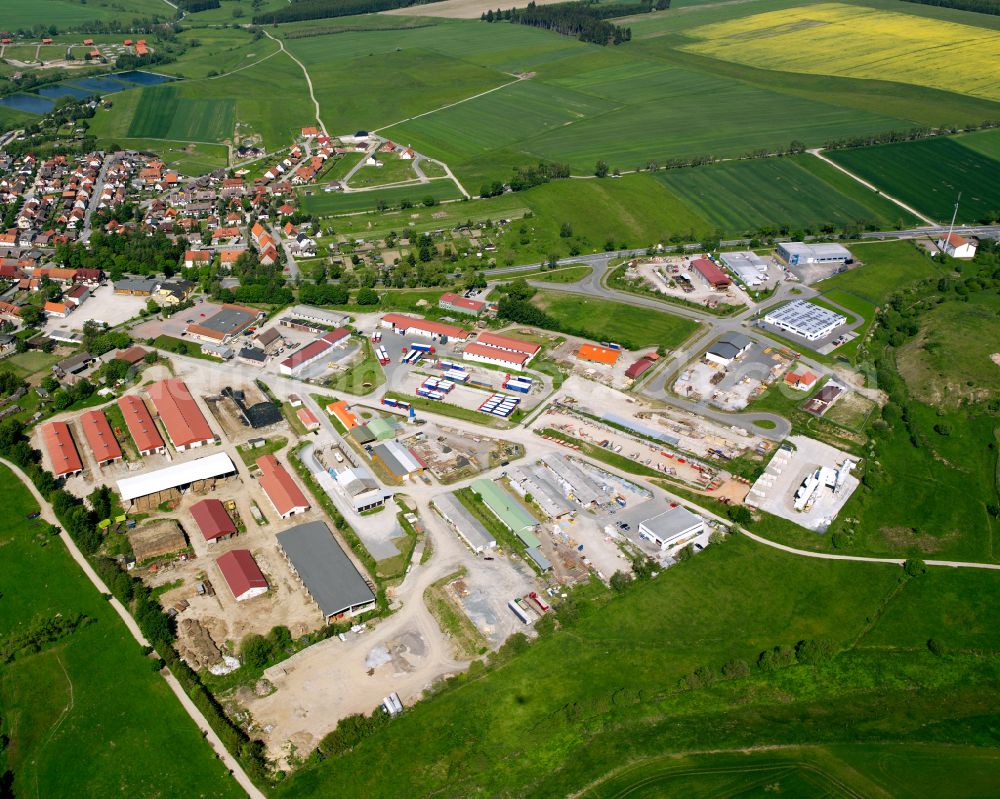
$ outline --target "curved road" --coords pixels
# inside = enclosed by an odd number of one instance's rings
[[[238,761],[229,753],[202,713],[194,704],[169,669],[162,669],[161,674],[185,710],[198,727],[217,755],[251,799],[267,799],[249,778]],[[70,536],[60,527],[60,537],[74,561],[78,564],[95,588],[104,595],[110,596],[111,592],[91,566]],[[0,457],[0,462],[14,473],[30,492],[39,506],[42,518],[48,523],[61,526],[49,502],[42,496],[28,476],[15,464]],[[145,647],[150,645],[131,615],[118,599],[113,597],[108,601],[139,645]]]

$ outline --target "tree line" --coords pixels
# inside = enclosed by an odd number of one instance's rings
[[[996,15],[1000,14],[1000,2],[997,0],[905,0],[908,2],[948,8],[986,14]]]
[[[255,25],[284,23],[371,13],[421,4],[420,0],[301,0],[282,8],[255,15],[252,20]]]
[[[508,22],[551,30],[563,35],[574,36],[581,41],[603,45],[613,44],[617,45],[631,40],[631,29],[608,22],[605,17],[626,15],[633,12],[628,9],[638,9],[642,12],[650,11],[653,6],[645,4],[603,7],[587,2],[570,2],[538,7],[533,0],[527,7],[485,12],[480,19],[489,23],[498,22]]]

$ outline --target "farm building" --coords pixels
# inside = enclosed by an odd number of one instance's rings
[[[52,422],[41,427],[42,438],[51,462],[53,474],[57,477],[65,477],[79,474],[83,471],[81,459],[74,442],[68,424],[64,422]]]
[[[478,300],[467,298],[459,294],[449,292],[442,295],[439,299],[438,307],[442,309],[473,316],[478,316],[488,307],[488,303]]]
[[[213,443],[214,435],[186,384],[181,379],[165,379],[149,387],[148,392],[153,403],[171,441],[179,452]]]
[[[640,522],[638,528],[640,535],[644,535],[655,543],[663,550],[667,548],[684,537],[695,536],[703,532],[705,528],[703,519],[682,506],[675,506],[655,516]]]
[[[371,454],[373,461],[378,460],[394,476],[401,480],[406,480],[424,470],[426,466],[411,450],[395,440],[389,440],[375,446],[372,450]]]
[[[694,273],[698,275],[706,284],[716,289],[724,289],[729,287],[732,281],[712,260],[705,258],[697,258],[692,260],[690,265]]]
[[[192,323],[187,326],[186,330],[193,338],[210,343],[221,344],[227,344],[230,340],[243,332],[255,322],[265,316],[264,312],[252,308],[231,304],[224,304],[215,314],[201,322]]]
[[[206,498],[191,506],[190,511],[197,525],[205,540],[209,543],[230,538],[237,534],[237,528],[221,501],[213,498]]]
[[[318,606],[327,624],[345,617],[358,615],[374,608],[375,596],[367,581],[338,543],[326,523],[315,521],[294,527],[276,534],[277,542],[293,571],[298,576],[309,595]]]
[[[159,284],[157,280],[153,278],[124,278],[115,282],[113,286],[114,292],[116,294],[135,296],[151,296],[157,288]]]
[[[237,360],[244,365],[259,367],[263,366],[266,362],[267,356],[264,350],[257,347],[242,347],[237,354]]]
[[[337,347],[341,348],[345,346],[350,331],[342,327],[326,333],[297,351],[280,363],[279,370],[281,374],[293,375],[308,366],[326,357],[330,357],[331,350]]]
[[[279,463],[274,455],[267,455],[257,459],[256,463],[260,470],[259,484],[280,518],[284,519],[296,514],[309,511],[310,505],[304,494],[286,469]]]
[[[779,257],[790,266],[813,264],[845,264],[853,261],[853,257],[849,250],[838,244],[808,244],[801,242],[782,242],[777,245],[776,251]]]
[[[198,491],[213,488],[218,481],[237,474],[237,468],[227,453],[220,452],[211,455],[122,479],[117,481],[118,491],[124,503],[130,503],[140,511],[155,508],[163,502],[176,499],[186,490]]]
[[[446,493],[434,497],[432,504],[444,519],[448,522],[475,553],[479,554],[496,546],[496,540],[489,532],[461,503],[453,493]]]
[[[396,313],[391,313],[383,316],[381,320],[381,326],[390,329],[402,335],[416,335],[436,340],[446,341],[452,339],[465,340],[469,334],[465,329],[456,326]]]
[[[463,349],[463,360],[467,361],[488,363],[500,366],[515,371],[521,371],[530,359],[529,355],[482,345],[477,342],[469,342]]]
[[[803,300],[795,300],[765,315],[763,321],[781,330],[791,333],[808,341],[816,341],[827,337],[837,328],[846,323],[847,318],[833,311]]]
[[[741,282],[750,287],[758,286],[766,282],[768,278],[766,261],[752,251],[724,252],[720,256],[724,265],[738,277]]]
[[[277,328],[270,327],[262,331],[258,331],[254,336],[254,340],[258,347],[262,349],[269,354],[275,350],[280,344],[282,340],[281,335]]]
[[[474,481],[470,486],[473,492],[479,496],[485,505],[496,518],[522,541],[528,547],[539,547],[539,542],[534,533],[539,523],[518,501],[501,487],[489,479],[481,478]]]
[[[267,427],[282,421],[283,417],[279,405],[267,399],[248,405],[245,392],[241,389],[234,389],[228,386],[222,389],[221,395],[232,400],[241,421],[245,426],[255,429]]]
[[[148,354],[148,350],[138,346],[132,346],[126,349],[120,350],[114,356],[115,360],[121,360],[133,366],[140,364]]]
[[[320,423],[311,410],[305,407],[300,407],[296,412],[297,417],[307,431],[313,431],[319,429]]]
[[[805,372],[798,372],[791,370],[785,375],[784,381],[787,385],[796,390],[807,391],[811,389],[816,383],[818,379],[817,375],[807,369]]]
[[[649,353],[635,361],[626,369],[625,376],[630,379],[637,379],[647,372],[660,358],[656,353]]]
[[[727,366],[735,360],[741,357],[750,347],[752,343],[751,339],[742,333],[727,333],[709,347],[705,354],[705,359],[722,366]]]
[[[122,452],[109,423],[103,412],[99,410],[90,410],[79,417],[80,424],[96,463],[101,466],[114,462],[122,458]]]
[[[976,253],[977,247],[976,243],[959,235],[954,233],[950,233],[937,241],[937,245],[938,249],[953,258],[966,259],[970,259],[974,257]]]
[[[216,563],[233,595],[238,603],[266,593],[268,589],[268,584],[250,552],[244,548],[227,552],[216,559]]]
[[[134,395],[127,395],[118,399],[118,404],[129,432],[141,456],[165,452],[165,446],[161,436],[146,405],[142,399]]]
[[[576,357],[584,361],[594,362],[606,365],[614,365],[617,361],[621,354],[621,350],[592,344],[583,344],[576,353]]]
[[[188,542],[179,524],[174,519],[165,519],[145,523],[125,531],[137,563],[140,564],[184,550],[188,547]]]

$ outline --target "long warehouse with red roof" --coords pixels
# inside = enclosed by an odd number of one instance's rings
[[[179,452],[209,444],[214,441],[214,435],[205,418],[185,383],[179,379],[165,379],[149,387],[149,394],[171,441]]]
[[[80,415],[79,421],[95,461],[100,466],[112,463],[122,458],[122,451],[116,439],[109,423],[103,412],[99,410],[92,410]]]
[[[118,399],[118,404],[129,432],[141,456],[145,456],[154,453],[161,453],[165,451],[165,446],[162,438],[144,401],[139,397],[132,395],[127,395]]]
[[[53,474],[57,477],[62,477],[80,474],[82,470],[82,462],[71,434],[68,424],[64,422],[52,422],[41,427],[42,438],[51,462]]]

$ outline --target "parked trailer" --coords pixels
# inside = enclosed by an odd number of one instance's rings
[[[450,370],[444,373],[444,379],[459,383],[464,383],[468,381],[470,377],[468,373],[456,370]]]
[[[530,620],[527,614],[512,600],[507,603],[508,607],[517,618],[525,625],[530,624]]]
[[[528,597],[533,606],[537,607],[540,612],[544,614],[550,609],[548,605],[544,603],[536,592],[533,591],[529,593]]]
[[[411,350],[432,354],[436,352],[435,348],[431,345],[419,343],[415,343],[410,345]]]
[[[419,396],[438,401],[443,400],[447,396],[443,392],[431,389],[427,389],[419,386],[416,390],[416,394]]]

